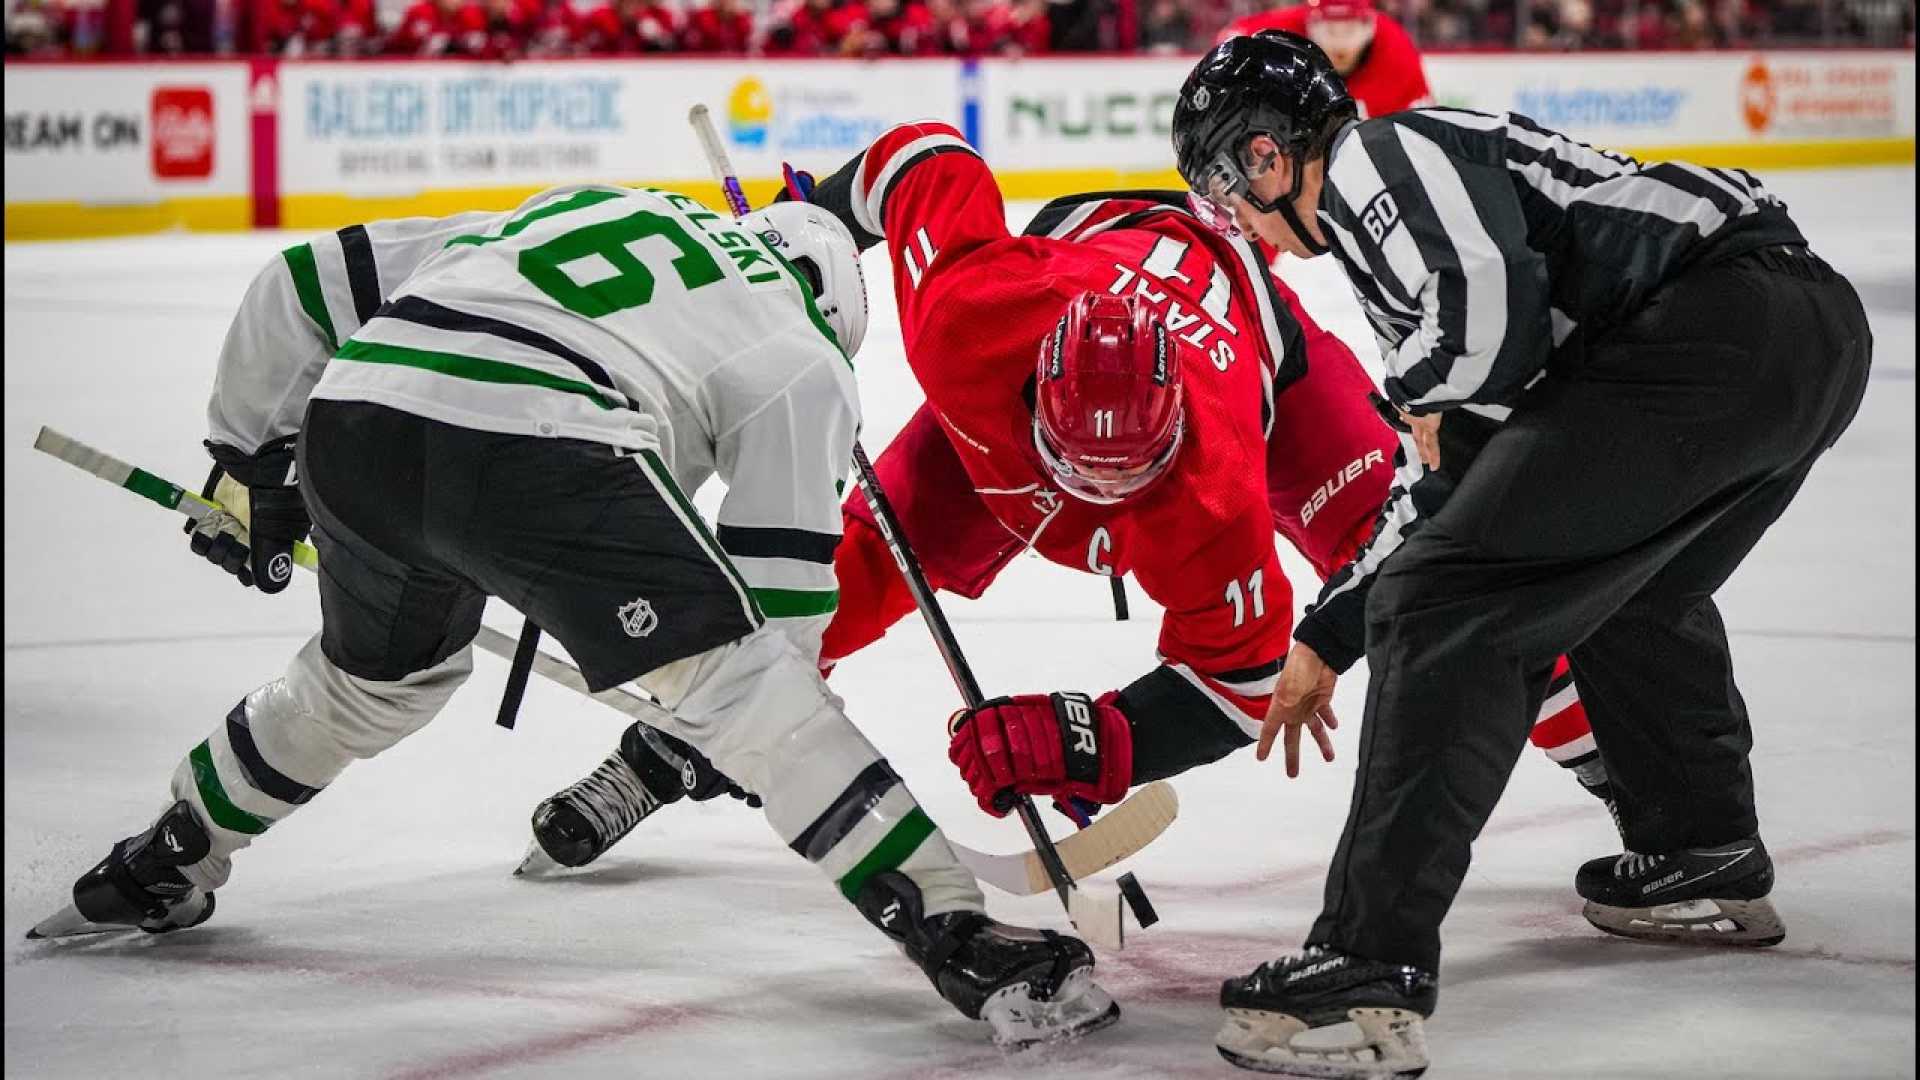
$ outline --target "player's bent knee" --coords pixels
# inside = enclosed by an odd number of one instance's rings
[[[700,749],[720,771],[752,792],[766,796],[770,783],[770,757],[792,760],[787,740],[817,714],[827,710],[858,739],[818,672],[783,633],[763,626],[745,637],[696,656],[676,661],[641,677],[638,682],[673,713],[673,733]]]
[[[394,680],[373,680],[349,674],[324,657],[318,636],[308,642],[288,665],[280,711],[305,714],[305,722],[286,722],[280,717],[254,719],[258,739],[263,726],[274,732],[265,739],[304,744],[313,751],[321,744],[330,745],[349,758],[372,757],[419,729],[436,716],[472,672],[472,648],[464,648],[440,663]]]

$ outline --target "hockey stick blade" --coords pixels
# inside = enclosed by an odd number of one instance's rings
[[[1081,884],[1068,891],[1068,915],[1073,926],[1089,944],[1099,949],[1118,952],[1124,950],[1125,930],[1123,909],[1119,896],[1097,897]]]
[[[1116,865],[1144,849],[1162,834],[1178,816],[1178,798],[1173,786],[1164,780],[1150,783],[1096,817],[1090,826],[1055,842],[1065,870],[1077,881]],[[955,846],[961,859],[980,879],[1012,895],[1037,895],[1053,887],[1036,852],[991,854]]]

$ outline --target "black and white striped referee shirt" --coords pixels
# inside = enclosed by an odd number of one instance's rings
[[[1428,107],[1352,124],[1333,142],[1318,217],[1376,333],[1387,372],[1385,390],[1394,404],[1416,415],[1454,408],[1477,416],[1449,422],[1456,432],[1499,425],[1560,350],[1572,350],[1630,318],[1653,292],[1691,265],[1725,259],[1762,247],[1806,244],[1781,202],[1745,171],[1671,162],[1646,163],[1567,138],[1514,114],[1501,115]],[[1427,472],[1404,435],[1394,485],[1374,536],[1352,563],[1329,580],[1295,635],[1341,670],[1364,652],[1364,598],[1376,569],[1450,494],[1453,478]]]

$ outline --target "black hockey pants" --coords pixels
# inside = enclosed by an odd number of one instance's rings
[[[1865,314],[1850,284],[1802,249],[1772,249],[1689,271],[1654,295],[1639,315],[1536,386],[1473,461],[1450,501],[1381,568],[1367,604],[1368,693],[1349,818],[1329,872],[1323,911],[1308,938],[1370,958],[1438,970],[1441,924],[1469,866],[1470,852],[1524,746],[1555,656],[1567,652],[1620,805],[1630,848],[1647,854],[1731,840],[1756,831],[1747,711],[1734,683],[1726,633],[1712,596],[1791,501],[1812,465],[1850,423],[1864,394],[1872,343]]]
[[[601,690],[745,636],[761,622],[746,586],[656,456],[573,439],[498,434],[454,426],[372,403],[316,400],[309,407],[300,447],[303,488],[321,558],[322,648],[329,662],[359,678],[389,682],[443,662],[475,639],[488,594],[512,604],[567,648],[593,690]]]

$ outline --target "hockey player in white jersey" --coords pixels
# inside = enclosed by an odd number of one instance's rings
[[[824,210],[783,203],[733,223],[679,193],[589,186],[548,190],[509,213],[373,223],[291,249],[258,276],[229,332],[209,412],[217,498],[252,511],[201,524],[192,547],[248,584],[278,592],[290,575],[290,549],[310,528],[320,555],[323,625],[278,678],[249,693],[176,769],[167,810],[77,881],[71,907],[35,927],[34,937],[136,927],[158,933],[205,922],[237,852],[323,790],[353,759],[375,756],[432,719],[466,678],[486,596],[501,596],[566,646],[595,692],[633,679],[673,711],[669,731],[762,801],[771,826],[921,967],[944,998],[1007,1045],[1064,1037],[1108,1023],[1119,1010],[1092,980],[1092,954],[1075,938],[1005,926],[985,917],[978,885],[881,755],[854,728],[817,673],[819,636],[835,597],[831,556],[860,413],[850,361],[865,332],[866,300],[852,237]],[[728,485],[714,536],[687,497],[715,474]]]

